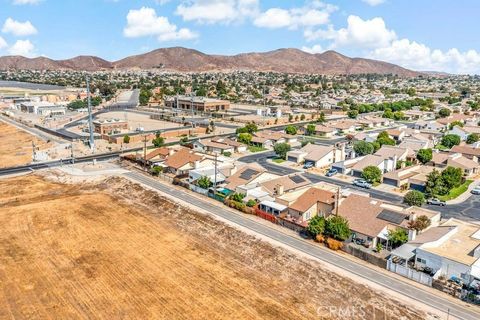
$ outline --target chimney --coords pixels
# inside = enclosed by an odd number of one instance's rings
[[[276,195],[279,196],[283,195],[284,193],[284,186],[282,184],[278,184],[275,189],[276,191]]]
[[[412,241],[416,239],[417,231],[413,229],[409,229],[408,234],[408,241]]]

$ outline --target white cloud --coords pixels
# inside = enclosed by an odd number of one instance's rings
[[[386,1],[384,0],[361,0],[371,6],[376,6],[384,3]]]
[[[336,6],[325,4],[319,1],[311,1],[304,7],[288,9],[276,8],[271,8],[257,16],[254,21],[255,26],[274,29],[277,28],[286,28],[295,29],[299,27],[313,27],[326,24],[329,22],[330,14],[338,9]]]
[[[306,52],[309,53],[314,54],[321,53],[325,51],[322,47],[322,46],[317,44],[311,47],[303,46],[301,50]]]
[[[378,48],[374,50],[370,55],[374,58],[384,60],[404,66],[404,67],[422,71],[443,71],[453,73],[459,73],[480,74],[480,53],[474,50],[470,50],[462,52],[455,48],[450,49],[446,51],[434,50],[423,44],[407,39],[400,39],[392,42],[388,47]]]
[[[35,49],[34,45],[29,41],[31,40],[17,40],[14,45],[11,46],[8,50],[9,54],[12,55],[18,55],[27,57],[31,57],[35,55]]]
[[[322,29],[314,31],[315,30],[309,29],[305,30],[304,35],[308,41],[320,40],[332,40],[331,48],[344,47],[367,48],[376,48],[388,46],[397,37],[394,31],[387,28],[383,19],[378,17],[368,20],[364,20],[357,16],[351,15],[347,18],[347,27],[342,29],[336,30],[330,25],[326,30]]]
[[[30,21],[22,22],[17,21],[12,19],[13,18],[7,18],[7,19],[4,24],[2,30],[3,33],[10,33],[16,36],[26,36],[33,35],[38,33],[37,29],[32,25]]]
[[[198,37],[196,33],[186,28],[178,29],[176,25],[169,22],[168,17],[158,16],[153,8],[143,7],[138,10],[130,10],[127,16],[127,25],[124,29],[124,34],[126,37],[133,38],[147,36],[156,36],[159,41],[184,40],[189,40]]]
[[[183,1],[177,8],[175,13],[180,16],[181,16],[184,21],[194,21],[205,24],[228,23],[244,20],[242,19],[253,17],[257,15],[259,11],[259,0],[192,0],[190,1]]]
[[[37,4],[39,3],[43,0],[14,0],[13,3],[15,5],[20,5]]]
[[[6,48],[8,45],[6,41],[1,37],[0,38],[0,49]]]

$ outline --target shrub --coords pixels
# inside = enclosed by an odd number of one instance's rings
[[[332,238],[328,238],[326,241],[328,248],[332,250],[337,251],[343,248],[343,243],[340,241],[336,240]]]
[[[245,204],[249,207],[254,207],[257,203],[255,200],[251,199]]]
[[[337,240],[344,241],[350,237],[351,233],[348,222],[344,217],[335,215],[326,219],[325,228],[325,234],[328,236],[333,238]]]
[[[129,135],[125,135],[123,138],[123,143],[128,144],[129,144],[130,140],[130,136]]]
[[[423,215],[421,216],[419,216],[416,220],[412,221],[409,222],[409,228],[417,231],[421,231],[427,228],[431,225],[431,221],[427,216]]]
[[[324,233],[325,229],[325,219],[320,216],[316,216],[309,220],[309,222],[307,228],[308,233],[314,237],[315,237]]]
[[[461,140],[460,136],[453,134],[448,134],[444,136],[443,135],[441,142],[441,144],[447,148],[451,148],[456,145],[459,145],[461,141]]]
[[[413,191],[409,191],[404,197],[404,203],[405,203],[411,206],[416,206],[421,207],[425,202],[425,197],[423,193],[415,190],[411,190]]]
[[[229,157],[233,154],[231,152],[225,151],[227,152],[223,152],[223,154],[225,157]]]
[[[367,166],[363,171],[361,177],[370,183],[377,183],[381,182],[382,174],[382,172],[378,167],[374,166]]]
[[[315,237],[315,241],[321,243],[325,242],[325,237],[323,235],[319,234]]]

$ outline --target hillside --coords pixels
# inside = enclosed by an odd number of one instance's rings
[[[54,60],[43,57],[30,59],[25,57],[13,56],[0,57],[0,69],[62,70],[62,69],[91,71],[117,69],[161,69],[170,71],[189,72],[230,71],[242,70],[247,71],[267,71],[291,73],[338,74],[358,74],[362,73],[395,74],[408,77],[418,75],[419,73],[385,62],[360,58],[350,58],[331,50],[320,54],[310,54],[297,49],[280,49],[268,52],[258,53],[247,53],[230,56],[204,54],[196,50],[179,47],[157,49],[148,53],[127,57],[115,62],[110,62],[94,56],[81,56],[66,60]]]

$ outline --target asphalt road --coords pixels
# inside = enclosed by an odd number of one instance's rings
[[[220,217],[263,236],[267,237],[310,256],[345,270],[351,273],[396,292],[444,312],[449,311],[450,315],[463,319],[470,320],[476,320],[480,319],[480,313],[462,307],[449,299],[443,298],[441,293],[435,294],[412,285],[407,280],[403,281],[383,273],[379,273],[374,269],[364,265],[355,263],[355,262],[305,240],[299,237],[292,236],[248,218],[240,213],[235,213],[226,209],[201,199],[190,196],[188,192],[179,190],[170,186],[161,183],[149,177],[137,172],[130,172],[125,174],[126,177],[136,182],[160,191],[176,199],[183,200],[188,199],[189,203],[214,215]]]

